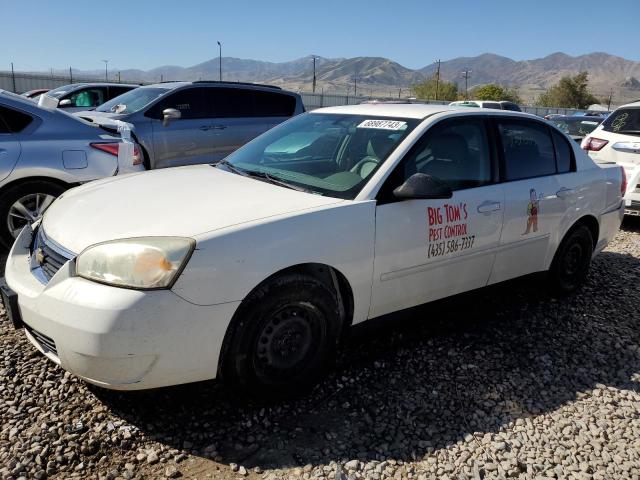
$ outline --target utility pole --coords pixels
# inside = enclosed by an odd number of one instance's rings
[[[401,97],[402,88],[399,88],[398,95],[398,99],[402,98]]]
[[[13,88],[13,93],[17,93],[16,88],[16,82],[15,78],[14,65],[12,61],[11,63],[12,82]]]
[[[354,74],[354,96],[357,96],[357,71],[355,71]]]
[[[103,59],[105,60],[101,60],[105,63],[105,81],[108,81],[108,64],[109,60],[107,59]]]
[[[470,73],[472,73],[472,70],[467,69],[462,72],[464,74],[462,75],[465,80],[465,100],[469,99],[468,98],[468,80],[470,76]]]
[[[312,92],[315,93],[316,89],[316,57],[315,54],[312,58],[313,62],[313,71],[312,88]]]
[[[50,75],[53,80],[53,69],[51,66],[50,71]]]
[[[164,82],[163,81],[163,74],[161,74],[160,77],[160,83]]]
[[[613,89],[610,89],[610,91],[608,99],[607,110],[609,111],[611,110],[611,106],[613,94]]]
[[[69,68],[70,84],[74,83],[73,82],[72,69],[71,65]]]
[[[117,75],[118,77],[118,83],[121,83],[121,73],[119,70]]]
[[[221,83],[222,79],[222,55],[221,42],[219,41],[217,41],[217,43],[219,47],[219,80]]]
[[[439,92],[440,72],[440,68],[441,60],[439,59],[435,62],[437,63],[436,78],[436,94],[435,99],[437,102],[439,96]]]

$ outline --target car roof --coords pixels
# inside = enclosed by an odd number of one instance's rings
[[[446,112],[466,114],[478,114],[485,115],[489,114],[498,115],[514,115],[540,119],[534,115],[526,113],[494,109],[474,109],[462,106],[451,105],[415,104],[389,104],[379,103],[377,104],[364,104],[343,106],[329,107],[313,110],[313,112],[335,114],[370,115],[392,117],[423,119],[434,114]]]
[[[559,115],[561,116],[556,116],[552,118],[555,120],[569,120],[577,122],[587,120],[603,121],[606,118],[603,116],[598,116],[582,115],[578,116],[574,115]]]
[[[639,101],[636,101],[623,105],[617,108],[637,107],[640,107],[640,99]]]
[[[236,87],[265,90],[276,91],[291,94],[295,92],[283,90],[280,87],[271,85],[246,82],[224,81],[204,80],[202,81],[168,81],[149,85],[145,85],[140,88],[163,88],[168,90],[182,87],[195,85],[202,86],[211,86]]]

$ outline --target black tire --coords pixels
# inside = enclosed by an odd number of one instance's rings
[[[585,225],[579,225],[568,232],[557,250],[548,273],[549,285],[552,293],[562,295],[566,295],[572,293],[581,287],[586,280],[589,270],[594,247],[594,242],[590,231]]]
[[[29,195],[36,194],[44,194],[56,197],[60,196],[66,189],[59,184],[44,180],[35,180],[24,182],[10,187],[0,194],[0,242],[6,248],[10,248],[14,241],[14,238],[9,227],[9,213],[12,205],[18,200]]]
[[[336,295],[333,291],[316,278],[301,274],[288,274],[274,279],[257,288],[243,303],[233,319],[223,351],[222,365],[220,371],[223,380],[234,388],[257,398],[281,398],[291,396],[304,391],[317,382],[328,366],[333,363],[341,328],[341,322]]]

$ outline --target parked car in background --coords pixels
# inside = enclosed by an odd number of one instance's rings
[[[89,181],[118,174],[143,170],[142,159],[138,153],[126,163],[119,163],[118,156],[121,137],[116,131],[109,131],[56,109],[50,110],[41,108],[31,100],[0,89],[0,241],[5,247],[9,247],[22,228],[27,224],[38,220],[56,197],[69,188]]]
[[[49,91],[51,89],[46,88],[43,88],[39,89],[35,89],[24,92],[20,95],[29,98],[34,98]]]
[[[520,112],[521,110],[519,106],[513,102],[507,101],[495,101],[473,100],[466,100],[462,101],[455,101],[450,103],[449,106],[455,106],[485,108],[499,109],[504,110],[515,111]]]
[[[153,171],[74,189],[53,204],[35,229],[26,228],[15,243],[6,265],[5,306],[35,347],[66,370],[102,387],[125,390],[152,388],[218,377],[259,397],[296,392],[314,382],[331,362],[343,332],[352,325],[420,304],[535,272],[546,272],[548,285],[560,293],[574,292],[586,279],[591,259],[614,238],[622,219],[622,168],[597,166],[572,140],[544,120],[521,113],[412,104],[329,107],[301,115],[270,130],[216,164]],[[55,263],[37,256],[53,244],[62,252]]]
[[[603,163],[614,163],[623,167],[626,174],[627,185],[625,196],[625,213],[629,215],[640,216],[640,100],[620,107],[613,112],[593,131],[583,140],[581,145],[596,162]]]
[[[138,87],[140,85],[131,84],[109,83],[76,83],[78,84],[65,85],[46,92],[47,96],[58,100],[58,108],[64,109],[69,112],[77,112],[87,110],[91,110],[120,95]]]
[[[272,86],[230,82],[199,81],[195,82],[170,82],[140,87],[102,105],[93,111],[78,113],[81,118],[106,126],[116,120],[122,120],[134,125],[134,135],[143,148],[146,166],[151,169],[191,164],[210,163],[223,158],[257,136],[283,121],[305,111],[300,95]]]
[[[570,136],[574,140],[580,143],[582,139],[594,130],[605,118],[601,116],[556,116],[548,120],[564,133]]]

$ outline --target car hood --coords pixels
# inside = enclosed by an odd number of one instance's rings
[[[341,202],[344,200],[297,191],[239,175],[207,165],[198,165],[151,171],[96,181],[67,191],[51,205],[44,216],[42,226],[49,237],[69,251],[79,253],[88,246],[113,239],[146,236],[179,236],[190,237],[207,232],[266,218]]]

